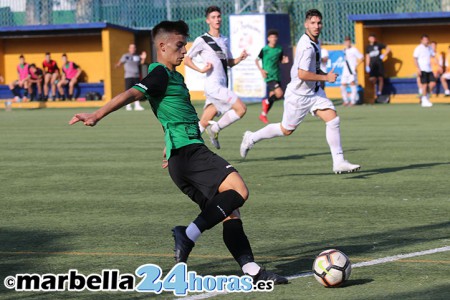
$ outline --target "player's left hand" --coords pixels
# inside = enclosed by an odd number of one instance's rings
[[[249,56],[247,52],[245,51],[247,50],[243,50],[243,51],[240,55],[240,57],[239,57],[241,61],[244,60]]]
[[[327,82],[332,83],[334,83],[339,75],[335,73],[334,72],[334,67],[333,67],[330,72],[326,74],[326,76]]]
[[[142,51],[141,55],[140,56],[141,59],[144,60],[147,58],[147,54],[146,51]]]
[[[281,63],[284,64],[289,63],[289,57],[287,56],[283,56],[282,59]]]
[[[97,118],[94,113],[80,113],[82,114],[77,114],[69,121],[69,125],[72,125],[78,122],[82,122],[87,126],[95,126],[99,120]]]

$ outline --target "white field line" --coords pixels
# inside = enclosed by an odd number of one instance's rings
[[[355,268],[371,266],[386,263],[408,258],[433,254],[437,253],[450,251],[450,246],[446,246],[444,247],[436,248],[422,251],[396,255],[358,263],[352,264],[352,269]],[[225,290],[224,292],[217,292],[205,293],[184,297],[183,300],[195,300],[208,299],[220,295],[228,294]],[[313,275],[313,272],[307,272],[305,273],[301,273],[293,275],[286,277],[290,280],[305,277],[309,277]],[[180,299],[179,297],[175,299]]]

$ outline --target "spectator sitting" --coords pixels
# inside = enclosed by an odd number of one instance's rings
[[[26,101],[28,96],[28,77],[29,73],[28,70],[29,66],[28,65],[25,61],[24,55],[20,55],[19,58],[19,64],[17,67],[18,77],[19,78],[11,83],[10,82],[9,89],[10,89],[14,96],[14,101],[19,102],[22,100],[21,95],[17,88],[23,88],[24,90],[24,95],[23,100]]]
[[[450,80],[450,46],[449,46],[446,57],[445,64],[445,70],[440,79],[441,81],[442,87],[444,88],[445,92],[444,91],[445,97],[450,97],[450,92],[447,80]]]
[[[35,100],[37,98],[38,101],[42,101],[43,99],[42,91],[43,73],[42,69],[38,68],[37,68],[35,64],[31,64],[29,65],[29,69],[28,82],[29,80],[28,88],[28,92],[30,96],[31,101]],[[33,88],[34,87],[36,87],[37,95],[35,99],[35,94]]]
[[[59,80],[60,71],[57,65],[56,61],[52,60],[49,52],[48,52],[46,53],[45,54],[45,59],[42,64],[45,73],[44,78],[44,89],[43,87],[44,95],[44,101],[47,101],[49,96],[49,83],[51,87],[52,101],[56,101],[56,85],[58,78]]]
[[[65,102],[65,97],[64,86],[69,85],[68,97],[70,101],[74,101],[73,97],[74,87],[77,82],[78,82],[78,78],[82,71],[80,67],[75,63],[67,60],[67,55],[64,53],[62,56],[62,70],[61,79],[57,84],[59,92],[62,98],[60,99]]]

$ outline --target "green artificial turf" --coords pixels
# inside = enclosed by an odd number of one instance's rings
[[[257,118],[261,105],[249,105],[247,116],[220,133],[222,149],[216,151],[237,168],[249,187],[250,198],[241,210],[246,231],[258,261],[268,269],[287,276],[310,271],[315,256],[325,249],[336,248],[347,254],[354,263],[405,253],[450,246],[450,105],[437,104],[426,110],[417,105],[384,105],[348,107],[337,106],[341,121],[342,142],[347,160],[363,165],[359,173],[336,175],[332,173],[331,157],[325,138],[325,125],[309,115],[292,136],[263,141],[255,146],[244,161],[239,157],[239,147],[244,130],[256,130],[264,126]],[[160,169],[163,139],[161,127],[146,104],[147,111],[141,112],[117,111],[92,128],[78,124],[70,127],[67,122],[78,109],[60,109],[0,111],[0,299],[122,299],[147,298],[174,299],[173,295],[167,292],[157,296],[132,292],[14,292],[3,287],[4,277],[20,273],[67,273],[70,268],[84,274],[101,273],[101,269],[118,269],[122,273],[133,273],[141,265],[148,263],[158,264],[166,273],[173,265],[171,228],[176,225],[188,225],[196,216],[199,210],[172,182],[166,170]],[[216,299],[450,299],[449,269],[450,253],[444,252],[384,264],[354,269],[349,282],[342,288],[327,289],[318,284],[313,277],[293,279],[289,285],[276,287],[272,293],[224,294]],[[222,241],[221,225],[205,233],[200,238],[189,260],[188,269],[204,275],[241,274],[238,266],[231,258]],[[268,119],[279,122],[282,114],[282,102],[276,103]],[[201,113],[201,103],[195,107]]]

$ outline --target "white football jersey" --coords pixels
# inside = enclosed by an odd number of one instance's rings
[[[233,57],[229,49],[229,44],[228,38],[221,35],[218,37],[214,37],[205,32],[205,35],[211,37],[222,50],[222,53],[216,53],[205,41],[201,36],[196,38],[192,46],[186,55],[192,58],[199,54],[204,62],[212,64],[212,69],[206,73],[205,90],[209,87],[213,87],[218,84],[222,86],[227,87],[227,74],[224,70],[221,59],[229,59]]]
[[[351,70],[351,72],[349,72],[347,65],[344,61],[343,74],[344,75],[356,74],[356,67],[358,60],[362,59],[363,55],[361,54],[357,48],[352,46],[352,47],[344,49],[344,53],[345,59],[348,63]]]
[[[435,55],[430,46],[426,46],[422,44],[421,44],[415,48],[413,55],[413,57],[417,59],[420,70],[424,72],[432,72],[431,63],[431,57]]]
[[[301,80],[298,76],[298,70],[300,69],[311,72],[317,74],[320,69],[320,63],[321,53],[320,44],[317,44],[313,41],[310,38],[307,34],[303,34],[297,43],[295,56],[293,65],[290,72],[291,80],[287,87],[291,92],[297,95],[310,96],[315,94],[320,84],[318,81],[307,81]]]

